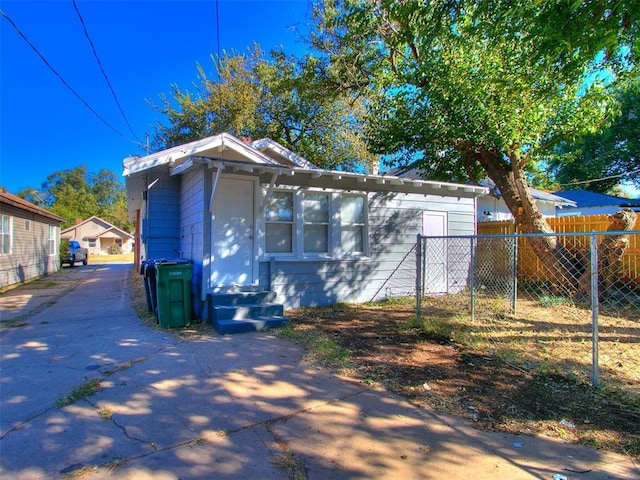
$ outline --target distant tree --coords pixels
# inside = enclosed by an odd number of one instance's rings
[[[449,0],[426,2],[419,0],[327,0],[315,3],[315,29],[311,44],[330,58],[329,71],[339,89],[370,96],[369,144],[374,152],[387,154],[393,163],[411,164],[420,168],[428,178],[461,181],[490,177],[499,189],[518,226],[525,232],[553,233],[530,194],[528,172],[561,141],[601,129],[608,119],[615,84],[638,75],[636,59],[640,13],[635,0],[603,0],[599,2],[506,0],[485,1]],[[557,237],[533,237],[530,242],[557,285],[565,285],[571,291],[571,265]]]
[[[225,55],[218,59],[212,56],[216,74],[208,75],[201,65],[197,65],[198,76],[193,91],[183,90],[177,85],[171,85],[171,96],[161,95],[161,105],[154,107],[167,118],[165,123],[158,122],[152,144],[155,151],[222,132],[228,132],[240,137],[260,138],[269,137],[320,167],[350,170],[362,169],[369,170],[377,163],[378,157],[369,153],[366,147],[362,126],[362,118],[365,112],[361,101],[354,97],[342,94],[324,84],[322,64],[313,57],[297,60],[280,52],[273,52],[268,60],[257,45],[247,54]]]
[[[62,225],[63,228],[73,225],[78,218],[83,220],[95,215],[130,233],[134,229],[128,218],[126,200],[126,190],[124,185],[113,172],[103,169],[96,173],[90,173],[85,166],[79,166],[71,169],[57,171],[49,175],[39,191],[33,188],[22,189],[17,195],[40,206],[65,219]]]
[[[572,142],[562,142],[557,148],[550,166],[557,183],[567,185],[564,189],[581,188],[602,193],[613,193],[622,181],[627,181],[640,188],[640,80],[637,79],[618,91],[617,97],[619,108],[611,125],[603,131],[585,135]],[[589,180],[598,180],[593,182],[583,183]]]

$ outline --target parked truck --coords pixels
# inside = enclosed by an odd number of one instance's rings
[[[71,267],[75,267],[75,263],[80,262],[84,265],[88,265],[88,260],[89,254],[87,249],[82,247],[78,241],[74,240],[66,241],[68,240],[63,240],[61,244],[60,255],[61,266],[68,263]]]

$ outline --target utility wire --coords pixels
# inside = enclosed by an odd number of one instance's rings
[[[125,114],[112,85],[104,69],[101,61],[98,55],[83,18],[77,5],[76,0],[72,0],[73,5],[84,31],[84,34],[92,50],[94,56],[106,82],[111,92],[115,102],[126,124],[136,140],[140,141],[129,122]]]
[[[137,145],[141,145],[141,143],[129,138],[110,124],[77,93],[73,88],[55,69],[40,52],[29,40],[25,35],[6,13],[0,9],[0,14],[11,24],[18,34],[40,58],[43,62],[52,72],[75,97],[105,125],[121,137]]]
[[[620,174],[589,180],[575,182],[563,184],[559,184],[559,186],[567,186],[590,183],[619,178],[631,175],[631,174],[640,173],[640,168],[638,169]]]

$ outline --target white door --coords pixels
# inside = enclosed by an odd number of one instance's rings
[[[216,188],[214,200],[212,234],[211,286],[251,285],[254,280],[254,201],[255,183],[253,179],[221,177]]]
[[[445,238],[426,238],[423,243],[424,249],[422,253],[423,262],[423,293],[430,294],[447,293],[447,243]],[[447,235],[447,212],[423,212],[423,236],[443,237]]]

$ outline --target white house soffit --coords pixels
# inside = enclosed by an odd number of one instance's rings
[[[258,164],[278,164],[275,161],[255,148],[250,144],[246,143],[227,133],[222,133],[217,135],[205,138],[171,148],[142,157],[128,157],[123,162],[123,175],[126,176],[158,166],[167,164],[178,166],[184,159],[211,151],[215,149],[219,150],[217,157],[224,158],[224,153],[227,149],[233,151],[241,157]]]
[[[158,166],[177,162],[182,159],[195,154],[221,146],[225,138],[229,134],[219,134],[214,136],[208,137],[185,144],[176,146],[153,154],[142,157],[129,157],[123,161],[124,170],[123,175],[126,176]]]
[[[294,184],[304,184],[300,180],[302,176],[312,179],[305,184],[312,186],[328,187],[332,184],[335,188],[356,189],[367,191],[394,191],[408,193],[412,192],[429,194],[463,196],[478,196],[488,193],[488,189],[484,187],[450,183],[415,180],[407,180],[393,176],[370,175],[347,172],[307,170],[294,168],[293,171],[298,179],[285,183]]]
[[[307,169],[318,169],[320,168],[283,146],[269,138],[262,138],[264,139],[257,140],[252,143],[253,147],[259,150],[267,149],[272,151],[291,162],[291,165]]]

